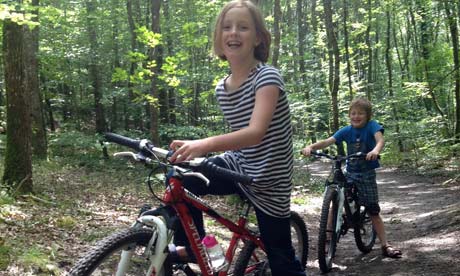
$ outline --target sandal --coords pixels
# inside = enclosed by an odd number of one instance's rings
[[[393,258],[400,258],[402,257],[402,253],[401,250],[397,249],[390,245],[385,245],[387,246],[382,246],[382,255],[386,257]]]

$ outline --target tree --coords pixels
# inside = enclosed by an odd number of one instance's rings
[[[281,10],[280,4],[280,0],[274,0],[274,15],[273,34],[274,32],[273,49],[272,62],[273,66],[278,67],[278,63],[280,48],[280,35],[281,37],[280,30]]]
[[[3,182],[9,186],[14,194],[21,194],[33,192],[31,149],[31,125],[29,93],[28,94],[25,88],[31,86],[26,83],[27,79],[25,69],[25,44],[24,25],[13,22],[10,18],[3,21],[3,50],[5,74],[5,83],[7,103],[7,133]],[[15,4],[21,5],[23,1],[19,0]]]
[[[450,30],[453,50],[454,71],[455,91],[454,96],[455,94],[455,102],[456,106],[455,111],[456,116],[455,119],[455,132],[454,136],[455,138],[454,143],[460,143],[460,71],[459,48],[459,42],[457,22],[456,18],[452,15],[456,12],[450,10],[455,8],[454,3],[448,2],[444,2],[448,22],[449,30]]]
[[[27,80],[26,82],[28,85],[27,89],[30,94],[32,125],[32,147],[34,156],[41,158],[46,158],[47,154],[47,141],[44,116],[43,111],[43,103],[42,96],[39,85],[39,71],[37,54],[39,49],[39,43],[38,39],[39,31],[39,26],[30,27],[26,24],[25,29],[25,41],[29,41],[25,45],[25,62],[29,65],[25,67]],[[32,6],[36,8],[31,13],[37,17],[33,18],[34,22],[38,22],[38,12],[39,0],[32,0]]]
[[[332,131],[334,132],[339,129],[339,123],[338,100],[338,93],[340,82],[340,53],[337,40],[336,33],[336,29],[334,25],[333,20],[332,7],[331,0],[323,0],[324,8],[324,17],[327,36],[328,44],[329,71],[329,88],[331,96],[331,102],[333,119],[332,124]]]
[[[90,48],[89,57],[88,62],[89,60],[88,68],[89,66],[89,76],[91,80],[93,90],[96,127],[96,132],[101,133],[105,132],[107,130],[104,112],[104,108],[102,102],[102,88],[100,72],[98,62],[98,51],[97,47],[98,43],[97,40],[96,25],[94,21],[95,13],[96,6],[94,0],[86,0],[87,22],[87,27],[89,39]]]
[[[394,94],[393,79],[393,72],[391,54],[391,17],[392,19],[391,12],[391,7],[387,7],[386,13],[387,23],[386,39],[385,58],[385,62],[387,70],[388,76],[388,92],[391,100],[395,98]],[[397,101],[392,101],[391,107],[394,120],[395,124],[396,132],[398,134],[400,133],[399,124],[399,117],[397,109],[395,103]],[[403,153],[403,146],[401,138],[398,135],[398,142],[399,151]]]
[[[349,94],[350,101],[354,98],[354,94],[352,86],[352,74],[351,70],[350,51],[349,45],[348,24],[348,5],[347,0],[344,0],[343,13],[344,36],[344,40],[345,56],[347,73]]]
[[[159,79],[158,76],[161,68],[162,62],[162,47],[163,46],[159,45],[150,49],[150,60],[155,62],[155,66],[151,69],[153,73],[153,76],[151,84],[151,91],[152,101],[154,101],[150,103],[150,133],[154,144],[159,144],[159,114],[158,101],[160,94],[160,87],[158,83]],[[151,8],[152,20],[151,27],[152,25],[152,32],[155,34],[160,34],[160,16],[161,0],[154,0]]]

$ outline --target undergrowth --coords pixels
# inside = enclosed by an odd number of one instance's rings
[[[34,195],[12,198],[2,186],[0,190],[0,272],[6,272],[6,275],[58,275],[68,269],[88,245],[98,240],[119,228],[129,227],[140,207],[145,203],[158,204],[148,192],[145,182],[149,170],[141,165],[111,157],[114,152],[128,150],[114,144],[100,143],[101,136],[89,135],[75,131],[66,131],[49,135],[49,156],[47,160],[33,160]],[[313,177],[305,167],[310,160],[296,155],[293,179],[294,186],[292,200],[294,204],[306,204],[311,196],[315,196],[322,193],[324,179]],[[237,201],[230,196],[228,199],[213,202],[226,213]],[[389,164],[398,164],[404,157],[385,153],[383,160]],[[423,166],[430,164],[438,164],[438,158],[433,163],[420,158]],[[123,133],[127,136],[139,138],[141,134]],[[458,160],[450,163],[451,168],[458,168]],[[103,155],[103,146],[107,148],[109,158]],[[0,158],[0,174],[3,174],[3,160]],[[214,228],[211,222],[208,227]]]

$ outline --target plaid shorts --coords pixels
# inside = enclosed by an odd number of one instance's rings
[[[360,173],[350,172],[346,172],[347,182],[354,182],[358,191],[358,201],[361,205],[368,206],[376,204],[378,205],[379,200],[378,197],[378,192],[376,178],[376,170],[370,170],[365,172]]]

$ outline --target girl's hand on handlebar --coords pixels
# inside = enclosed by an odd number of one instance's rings
[[[203,156],[208,152],[205,150],[206,146],[204,140],[174,140],[170,145],[170,147],[174,152],[170,159],[170,163],[178,163],[190,160],[194,158]]]
[[[303,149],[302,149],[301,153],[306,156],[310,156],[312,151],[314,150],[309,146],[308,146],[306,147]]]

